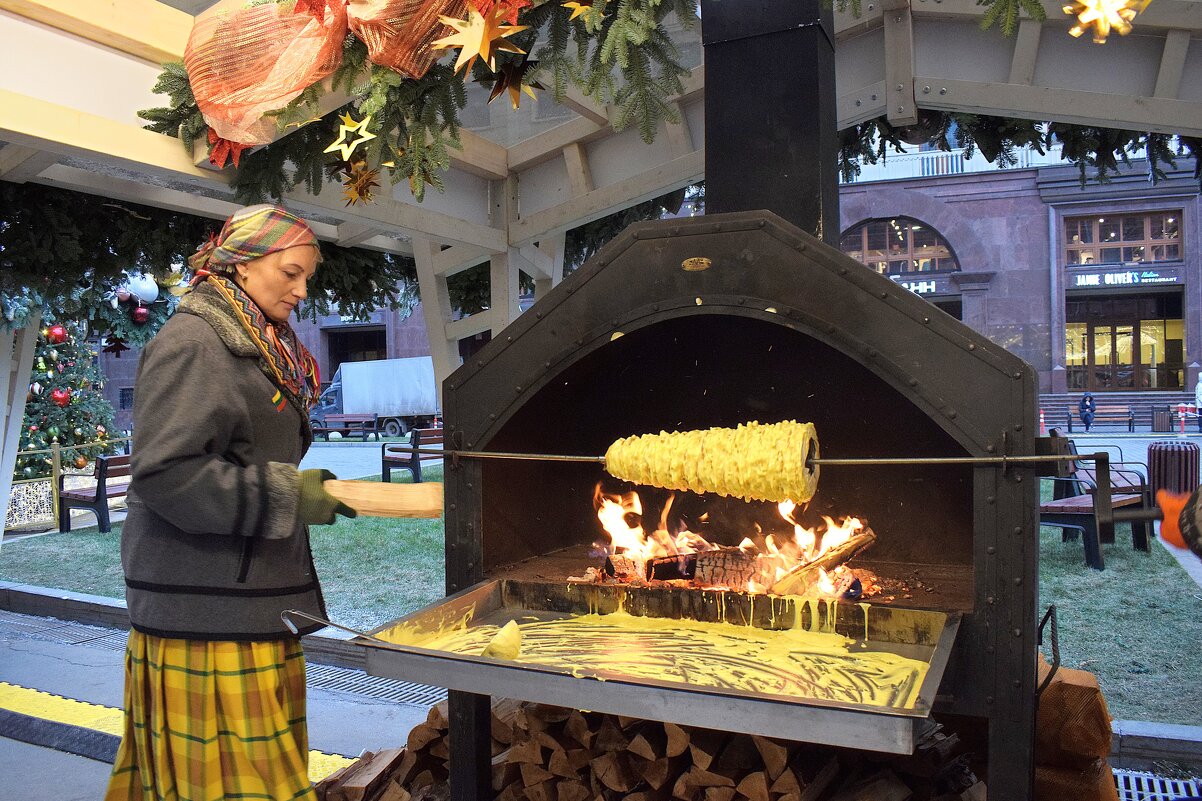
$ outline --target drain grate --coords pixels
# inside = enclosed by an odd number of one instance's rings
[[[375,699],[424,707],[429,707],[446,699],[446,689],[371,676],[359,670],[309,663],[306,667],[307,683],[309,687],[350,693]]]
[[[1183,780],[1163,778],[1149,773],[1114,769],[1114,774],[1120,801],[1176,801],[1180,799],[1189,799],[1202,798],[1202,789],[1196,779]]]

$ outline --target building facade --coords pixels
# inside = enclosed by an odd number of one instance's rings
[[[1077,168],[1033,165],[1023,169],[855,181],[840,188],[843,251],[882,272],[1032,364],[1039,373],[1041,392],[1192,390],[1199,374],[1202,350],[1202,203],[1192,161],[1183,161],[1155,186],[1148,181],[1146,163],[1135,161],[1106,183],[1089,182],[1082,188]],[[948,158],[949,154],[930,153],[931,160]]]

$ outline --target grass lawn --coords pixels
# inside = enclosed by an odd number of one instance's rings
[[[1149,555],[1132,550],[1126,525],[1120,525],[1116,544],[1104,546],[1105,571],[1086,568],[1081,542],[1061,543],[1058,530],[1044,529],[1041,535],[1040,606],[1058,605],[1062,664],[1096,672],[1114,718],[1198,725],[1202,701],[1202,595],[1201,590],[1162,547],[1155,543]],[[364,629],[388,621],[443,597],[443,520],[340,519],[335,526],[312,528],[314,555],[333,621]],[[119,524],[111,534],[100,534],[94,528],[11,541],[0,547],[0,579],[119,598],[124,591],[119,562]],[[427,478],[442,481],[441,468],[432,468]]]

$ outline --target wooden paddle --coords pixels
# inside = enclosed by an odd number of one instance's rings
[[[438,518],[443,512],[443,483],[397,484],[364,481],[328,480],[324,482],[325,490],[364,516],[407,518]]]

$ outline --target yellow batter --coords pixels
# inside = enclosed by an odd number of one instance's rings
[[[906,709],[913,707],[928,667],[926,663],[889,653],[851,649],[855,641],[838,634],[796,628],[788,630],[765,630],[750,626],[635,616],[622,611],[604,615],[593,614],[548,621],[520,620],[520,650],[514,661],[559,669],[578,675],[597,673],[836,702]],[[480,625],[424,637],[396,629],[381,635],[391,642],[467,655],[480,655],[500,630],[497,625]]]

